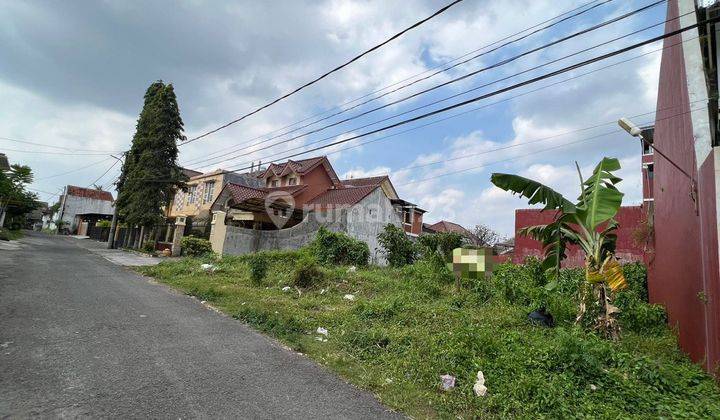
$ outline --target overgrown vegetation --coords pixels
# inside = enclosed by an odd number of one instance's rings
[[[18,230],[13,230],[2,228],[0,228],[0,240],[6,241],[15,240],[16,240],[22,237],[23,235],[22,231]]]
[[[412,241],[409,240],[403,229],[389,223],[378,236],[378,240],[382,248],[382,251],[389,265],[393,267],[401,267],[413,263],[416,255],[416,248]]]
[[[181,248],[184,254],[188,256],[201,256],[211,254],[213,253],[211,244],[209,240],[192,236],[186,236],[181,239]]]
[[[367,266],[370,254],[369,248],[366,242],[360,241],[340,232],[333,232],[321,226],[315,238],[309,245],[309,249],[319,263],[327,265],[329,264],[340,265],[354,265],[359,267],[363,267]]]
[[[545,287],[548,281],[539,261],[533,259],[524,265],[499,264],[491,280],[467,280],[460,291],[454,291],[450,272],[424,259],[400,268],[367,268],[354,271],[345,267],[312,265],[312,253],[304,250],[297,252],[263,252],[267,267],[261,287],[251,277],[254,256],[223,256],[214,274],[204,273],[199,265],[210,260],[189,258],[140,269],[145,273],[201,299],[287,344],[340,374],[353,383],[378,395],[384,403],[417,418],[433,417],[492,418],[628,418],[720,418],[720,393],[715,382],[678,350],[675,336],[665,325],[662,309],[647,303],[644,267],[634,264],[623,267],[629,288],[617,293],[616,304],[622,311],[618,321],[623,330],[623,340],[616,342],[603,339],[585,325],[575,325],[577,286],[586,280],[582,269],[562,269],[552,292]],[[310,269],[322,274],[321,287],[312,279],[300,294],[282,289],[296,284],[296,273]],[[527,314],[543,306],[555,319],[554,329],[529,323]],[[484,398],[475,396],[472,389],[478,370],[484,371],[488,393]],[[457,377],[456,388],[442,392],[439,379],[444,373]],[[327,328],[328,336],[317,340],[317,327]],[[343,297],[353,293],[353,301]]]
[[[614,218],[620,208],[624,194],[617,189],[617,184],[623,180],[612,173],[620,169],[619,159],[605,157],[596,166],[588,179],[584,180],[579,167],[576,162],[579,177],[580,193],[576,203],[571,202],[555,190],[536,181],[516,175],[493,173],[490,181],[500,188],[528,198],[530,204],[542,203],[545,210],[554,210],[556,215],[552,223],[527,227],[518,231],[518,235],[525,235],[542,242],[544,247],[543,267],[553,280],[548,286],[552,289],[556,284],[562,260],[566,257],[567,246],[573,244],[579,246],[585,254],[585,282],[578,284],[579,308],[576,323],[584,320],[586,310],[593,310],[594,328],[608,338],[619,339],[618,308],[612,303],[613,293],[628,287],[620,265],[615,256],[618,223]]]

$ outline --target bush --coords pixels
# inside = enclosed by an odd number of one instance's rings
[[[295,268],[292,275],[292,281],[294,286],[304,288],[309,288],[321,284],[324,279],[324,274],[319,268],[316,260],[311,256],[307,254],[302,254],[298,259],[295,265]]]
[[[383,233],[378,234],[378,240],[382,248],[389,265],[393,267],[401,267],[405,265],[412,264],[415,258],[415,247],[412,241],[409,240],[403,229],[391,224],[385,226]]]
[[[205,239],[199,238],[192,236],[182,237],[181,243],[181,247],[185,255],[190,256],[202,256],[213,253],[212,248],[210,241]]]
[[[155,242],[149,240],[144,242],[141,249],[143,252],[152,253],[155,251]]]
[[[268,269],[269,263],[267,256],[263,253],[256,253],[250,255],[248,259],[248,263],[250,270],[250,277],[253,284],[258,286],[262,284],[262,282],[266,275]]]
[[[370,254],[368,245],[364,242],[354,239],[343,233],[332,232],[321,226],[315,238],[309,245],[309,250],[319,263],[327,265],[353,265],[361,267],[367,266]]]
[[[112,226],[111,225],[111,221],[107,220],[100,220],[96,222],[95,226],[98,227],[104,228]]]
[[[459,233],[453,232],[440,232],[438,233],[421,235],[418,239],[418,247],[424,258],[428,258],[432,254],[437,254],[441,255],[445,262],[450,262],[452,258],[452,253],[454,249],[462,247],[463,243],[463,237]]]

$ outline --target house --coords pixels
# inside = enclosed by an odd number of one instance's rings
[[[44,214],[48,211],[48,202],[38,202],[38,207],[25,215],[26,219],[26,227],[30,228],[34,230],[41,230],[43,223],[43,218]]]
[[[253,175],[261,183],[258,187],[233,183],[226,184],[212,206],[213,216],[213,226],[210,238],[216,252],[231,254],[243,254],[264,249],[295,249],[312,240],[320,226],[343,232],[368,244],[375,261],[382,262],[377,237],[387,224],[401,225],[410,237],[421,234],[423,210],[414,204],[400,198],[388,176],[348,179],[343,180],[339,178],[327,157],[321,156],[307,159],[273,164]]]
[[[652,202],[653,210],[652,231],[654,256],[649,265],[648,287],[650,300],[665,306],[671,327],[677,330],[681,347],[710,372],[717,374],[720,367],[720,269],[718,240],[720,225],[720,152],[718,92],[718,23],[709,23],[665,39],[661,58],[656,117],[652,139]],[[695,24],[718,14],[720,7],[717,2],[698,2],[691,0],[668,0],[665,33]]]
[[[456,223],[444,220],[442,220],[434,224],[426,224],[424,227],[424,231],[427,233],[452,232],[458,233],[463,236],[469,245],[479,246],[483,245],[478,237],[473,233],[468,230],[462,226]]]
[[[260,186],[260,182],[256,177],[245,174],[240,174],[220,169],[211,172],[205,173],[184,169],[184,173],[189,177],[186,190],[178,190],[174,196],[170,206],[166,207],[166,217],[171,225],[178,216],[186,217],[189,221],[188,234],[191,230],[194,235],[207,237],[209,233],[210,208],[225,184],[230,183],[247,186]]]
[[[65,189],[65,193],[60,198],[60,203],[58,220],[61,220],[63,224],[62,229],[70,233],[76,233],[79,235],[85,235],[89,225],[93,225],[100,220],[111,220],[114,212],[114,201],[110,192],[101,190],[68,185]]]

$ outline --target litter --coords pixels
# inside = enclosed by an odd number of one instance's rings
[[[454,376],[447,374],[440,376],[442,383],[442,389],[446,391],[451,389],[455,387],[456,378]]]
[[[218,268],[215,266],[216,265],[204,263],[206,264],[201,264],[201,269],[204,271],[211,273],[213,273]]]
[[[328,330],[322,327],[318,327],[316,331],[319,334],[326,336],[328,336]]]
[[[356,266],[350,266],[347,271],[349,273],[353,273],[357,271],[357,270]]]
[[[477,380],[473,387],[473,390],[476,396],[485,396],[487,392],[487,388],[485,385],[485,380],[484,375],[482,371],[478,371],[477,376]]]
[[[355,300],[355,296],[352,294],[345,294],[343,298],[347,300],[353,301]]]
[[[286,286],[282,288],[282,291],[286,292],[292,289],[291,288],[290,286]]]

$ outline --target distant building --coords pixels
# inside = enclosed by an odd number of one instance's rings
[[[438,222],[433,224],[423,224],[423,231],[426,233],[453,232],[460,234],[464,237],[468,244],[478,246],[482,245],[480,239],[473,233],[459,224],[444,220]]]
[[[93,225],[100,220],[111,220],[114,212],[114,201],[111,192],[100,190],[69,185],[65,188],[65,192],[60,199],[60,207],[58,213],[58,220],[63,222],[61,229],[66,232],[84,235],[89,225]]]

